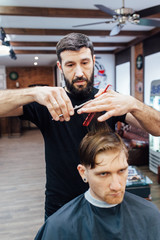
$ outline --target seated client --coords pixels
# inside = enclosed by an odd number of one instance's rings
[[[134,240],[156,240],[160,239],[160,213],[154,204],[142,198],[125,191],[126,182],[128,173],[128,166],[127,159],[128,155],[126,147],[120,137],[115,133],[106,130],[102,130],[98,130],[89,132],[82,141],[80,147],[80,156],[81,162],[77,167],[80,175],[84,182],[88,183],[89,187],[88,191],[69,202],[47,219],[45,223],[39,231],[35,239],[38,240]]]

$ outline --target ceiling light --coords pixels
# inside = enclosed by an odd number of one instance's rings
[[[36,60],[40,59],[36,56],[35,59]]]
[[[34,65],[38,65],[38,63],[36,62],[34,62]]]

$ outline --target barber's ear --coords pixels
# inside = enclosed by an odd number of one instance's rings
[[[86,175],[87,170],[85,166],[81,164],[80,163],[77,167],[77,169],[81,177],[84,182],[88,182],[87,179],[87,173]]]
[[[62,72],[62,67],[60,62],[58,61],[57,60],[57,65],[60,71]]]

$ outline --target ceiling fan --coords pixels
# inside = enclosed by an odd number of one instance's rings
[[[127,22],[138,25],[151,26],[160,27],[160,21],[152,19],[140,18],[142,17],[146,17],[160,12],[160,5],[155,6],[150,8],[148,8],[138,11],[137,10],[136,14],[132,8],[125,8],[124,4],[124,0],[122,0],[122,7],[118,9],[114,10],[111,9],[102,5],[97,4],[93,6],[95,6],[100,10],[103,12],[107,13],[108,15],[112,16],[112,19],[110,20],[105,21],[79,25],[73,26],[74,27],[79,27],[93,25],[105,23],[116,23],[116,24],[113,28],[110,33],[110,36],[113,36],[118,34]]]

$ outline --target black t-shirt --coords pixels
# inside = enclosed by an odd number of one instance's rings
[[[54,121],[47,108],[35,102],[28,104],[23,107],[24,113],[21,119],[29,120],[35,124],[40,130],[43,136],[45,144],[46,175],[46,196],[45,209],[48,216],[50,215],[63,205],[72,199],[79,195],[83,193],[88,189],[88,185],[84,183],[78,173],[77,166],[79,163],[79,156],[78,151],[80,142],[87,132],[87,127],[83,127],[83,123],[87,115],[88,114],[82,114],[80,115],[76,113],[71,117],[70,121],[66,122]],[[68,95],[72,102],[73,106],[78,105],[90,99],[93,99],[95,94],[98,92],[95,88],[88,98],[81,100],[74,98],[73,95],[69,94]],[[126,116],[124,115],[120,117],[114,117],[110,118],[107,122],[110,127],[114,130],[115,124],[119,121],[124,122]]]

